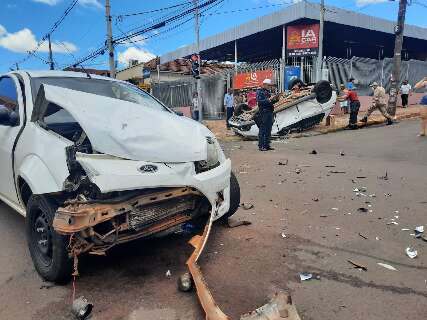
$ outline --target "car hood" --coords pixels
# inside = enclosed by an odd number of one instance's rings
[[[126,159],[143,161],[160,162],[183,162],[207,160],[207,144],[206,137],[214,135],[207,128],[197,122],[170,112],[154,110],[139,104],[69,89],[44,84],[45,99],[61,107],[69,112],[80,125],[87,135],[94,149],[98,152]]]

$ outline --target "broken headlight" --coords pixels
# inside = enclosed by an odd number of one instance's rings
[[[206,137],[207,145],[207,158],[206,160],[198,161],[195,163],[195,167],[196,173],[199,173],[207,171],[216,167],[220,165],[220,157],[219,150],[214,138],[210,137]]]

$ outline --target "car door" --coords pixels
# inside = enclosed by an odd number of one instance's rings
[[[0,125],[0,198],[12,205],[18,205],[19,201],[16,192],[14,180],[13,165],[13,159],[12,155],[14,150],[15,142],[22,127],[24,122],[24,115],[23,98],[20,86],[18,80],[12,76],[0,77],[0,104],[9,108],[15,109],[19,114],[20,121],[18,126]]]

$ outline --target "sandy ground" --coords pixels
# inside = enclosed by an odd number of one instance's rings
[[[427,139],[417,138],[418,121],[405,121],[393,126],[376,126],[365,129],[305,138],[284,140],[273,144],[275,152],[259,153],[254,142],[230,142],[223,145],[231,159],[242,188],[242,202],[253,203],[254,209],[237,211],[236,218],[250,220],[253,225],[229,229],[218,225],[214,228],[208,247],[201,260],[202,269],[218,303],[232,319],[264,303],[269,295],[278,290],[290,291],[302,318],[307,320],[426,319],[427,309],[427,243],[410,235],[414,227],[420,225],[427,227]],[[77,295],[84,295],[95,304],[93,319],[165,319],[205,319],[194,293],[179,293],[176,288],[177,277],[185,270],[185,262],[191,250],[186,237],[174,236],[159,240],[139,241],[115,248],[107,257],[85,257],[80,264],[81,277],[77,280]],[[34,271],[26,246],[24,232],[24,219],[0,203],[0,319],[72,319],[69,310],[72,286],[54,286],[43,282]],[[300,282],[298,272],[310,272],[320,275],[320,280]],[[418,258],[410,259],[404,252],[408,245],[418,250]],[[367,271],[355,270],[348,260],[367,266]],[[380,267],[379,262],[394,266],[396,272]],[[355,188],[367,190],[357,197]],[[362,207],[373,211],[365,213],[357,212]],[[380,179],[387,172],[388,180]],[[171,270],[170,279],[164,274]]]

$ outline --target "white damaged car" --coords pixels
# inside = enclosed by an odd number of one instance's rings
[[[30,253],[36,269],[44,279],[57,282],[65,280],[71,275],[74,257],[83,253],[103,254],[112,246],[139,238],[164,235],[189,228],[199,220],[211,221],[228,218],[237,210],[240,200],[240,189],[236,178],[231,171],[231,165],[213,134],[203,125],[175,113],[147,93],[128,83],[104,77],[92,76],[82,73],[53,71],[41,72],[15,71],[0,77],[0,199],[26,217],[26,231]]]

